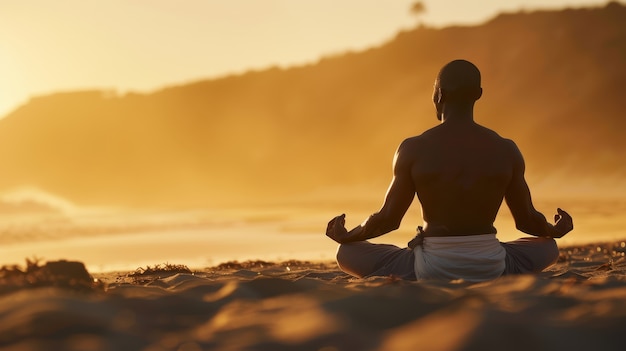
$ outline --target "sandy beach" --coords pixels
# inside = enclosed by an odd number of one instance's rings
[[[28,267],[4,267],[0,272],[0,347],[4,350],[375,350],[622,350],[624,346],[623,327],[626,323],[626,242],[615,242],[563,247],[558,263],[539,275],[506,276],[489,282],[435,281],[409,282],[387,277],[356,279],[341,272],[334,262],[287,261],[283,262],[252,261],[223,263],[217,266],[192,270],[183,265],[163,264],[139,268],[132,272],[87,273],[81,262],[31,262]]]

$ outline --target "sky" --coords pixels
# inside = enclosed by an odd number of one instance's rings
[[[0,118],[26,102],[31,97],[62,91],[90,89],[148,92],[169,86],[275,66],[286,67],[314,62],[322,57],[379,45],[392,38],[399,31],[412,28],[419,23],[430,26],[442,27],[454,24],[479,24],[501,12],[606,4],[605,0],[424,0],[425,12],[418,16],[409,13],[414,0],[102,0],[0,0]]]

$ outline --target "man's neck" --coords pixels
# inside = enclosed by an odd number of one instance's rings
[[[461,105],[455,105],[451,104],[449,105],[445,105],[442,112],[442,123],[455,124],[459,123],[466,124],[470,124],[474,122],[473,115],[473,106]]]

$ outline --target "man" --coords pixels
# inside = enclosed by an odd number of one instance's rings
[[[457,59],[444,66],[439,73],[435,82],[433,100],[440,124],[418,136],[403,140],[394,157],[394,174],[382,208],[360,225],[349,231],[345,229],[345,215],[337,216],[329,222],[326,235],[340,244],[336,258],[341,269],[354,276],[391,275],[405,279],[461,279],[469,281],[489,280],[505,274],[540,272],[557,261],[558,251],[554,238],[560,238],[573,229],[572,217],[564,211],[558,208],[554,226],[533,207],[529,190],[524,177],[525,165],[523,158],[515,143],[474,122],[473,107],[482,94],[480,71],[471,62]],[[391,245],[368,243],[368,239],[375,238],[398,228],[402,219],[417,194],[422,208],[423,226],[418,227],[418,234],[406,249]],[[498,242],[493,224],[503,199],[511,210],[517,229],[532,236],[505,243]]]

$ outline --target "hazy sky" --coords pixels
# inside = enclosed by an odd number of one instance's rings
[[[382,43],[403,28],[410,28],[420,21],[427,25],[444,26],[454,23],[472,24],[481,22],[502,11],[604,4],[605,0],[424,0],[426,12],[418,18],[410,14],[409,9],[415,0],[126,0],[0,0],[0,117],[27,101],[30,96],[54,92],[89,88],[143,91],[150,91],[166,86],[276,65],[284,66],[313,62],[321,56],[361,49]]]

